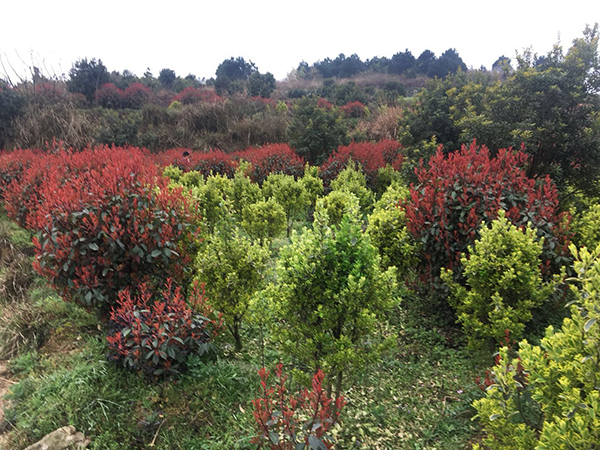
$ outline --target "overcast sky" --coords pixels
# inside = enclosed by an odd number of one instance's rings
[[[303,60],[311,64],[326,57],[356,53],[364,60],[376,56],[390,56],[408,48],[416,57],[427,48],[438,56],[448,48],[455,48],[468,67],[491,66],[500,54],[514,58],[515,52],[531,46],[538,54],[546,53],[559,38],[566,50],[574,38],[581,36],[585,25],[600,22],[600,0],[557,0],[451,1],[426,0],[407,2],[396,0],[335,1],[321,0],[188,1],[174,0],[160,2],[125,0],[85,1],[51,1],[5,0],[0,8],[0,54],[8,72],[7,61],[22,74],[33,59],[35,65],[41,66],[43,60],[49,72],[67,74],[73,62],[84,57],[101,59],[110,71],[128,69],[141,76],[148,66],[155,76],[163,68],[170,68],[182,76],[192,73],[200,77],[212,78],[219,63],[232,56],[242,56],[253,61],[261,72],[271,71],[277,79],[282,79]],[[0,65],[0,76],[5,72]]]

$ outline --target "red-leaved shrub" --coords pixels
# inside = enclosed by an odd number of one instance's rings
[[[233,153],[232,156],[239,160],[244,160],[253,163],[249,175],[252,180],[260,184],[265,180],[270,173],[280,173],[297,177],[303,175],[305,162],[288,144],[271,144],[258,148],[251,148]]]
[[[177,101],[184,105],[199,103],[217,103],[223,99],[212,89],[205,88],[201,89],[196,88],[192,87],[187,87],[179,93],[172,98],[171,102]]]
[[[140,109],[147,103],[149,103],[153,95],[152,90],[148,87],[140,83],[133,83],[124,90],[123,95],[123,107],[133,109]]]
[[[225,153],[219,150],[211,150],[207,152],[192,151],[188,149],[174,148],[153,156],[154,161],[163,168],[172,165],[177,167],[186,172],[192,170],[200,172],[203,176],[207,177],[212,174],[233,177],[237,166],[237,162],[233,160],[231,155]]]
[[[111,83],[105,83],[97,89],[96,94],[96,101],[99,106],[106,108],[117,109],[123,107],[123,91],[116,86],[115,84]]]
[[[375,189],[377,185],[377,181],[378,169],[385,167],[389,164],[398,171],[401,167],[403,162],[402,148],[401,144],[396,141],[390,140],[383,140],[377,143],[363,142],[354,142],[347,146],[341,146],[336,149],[322,165],[319,173],[323,180],[326,187],[330,184],[347,165],[350,159],[360,165],[366,178],[367,184],[371,189]]]
[[[327,99],[320,97],[317,102],[317,107],[329,111],[333,108],[332,102],[331,104]]]
[[[358,101],[352,101],[339,108],[344,114],[346,118],[360,118],[364,116],[366,112],[365,105]]]
[[[195,207],[181,189],[169,189],[166,179],[157,180],[157,167],[137,149],[111,149],[103,147],[97,149],[65,155],[48,155],[68,164],[54,166],[48,162],[37,190],[39,197],[36,208],[26,219],[30,227],[39,231],[39,236],[34,239],[36,258],[34,266],[66,299],[75,301],[87,306],[98,306],[104,310],[116,300],[118,292],[127,287],[147,283],[151,286],[160,285],[167,276],[180,283],[188,280],[190,262],[199,219]]]
[[[285,385],[288,377],[283,374],[283,366],[280,362],[275,369],[275,387],[268,387],[270,373],[264,367],[258,372],[261,379],[261,388],[260,397],[252,401],[254,408],[253,414],[260,434],[253,439],[253,443],[273,449],[282,450],[302,448],[331,448],[334,443],[331,437],[327,435],[332,426],[338,422],[341,411],[346,403],[343,396],[339,396],[335,402],[327,394],[323,388],[324,373],[320,370],[313,377],[311,390],[303,389],[298,396],[293,397],[289,394]]]
[[[116,328],[116,332],[106,337],[114,360],[120,361],[127,369],[140,370],[152,375],[167,375],[179,372],[190,354],[205,354],[210,349],[210,342],[223,327],[222,315],[216,316],[213,310],[206,300],[203,287],[196,283],[186,301],[180,287],[174,285],[173,280],[168,278],[160,296],[145,284],[141,286],[138,295],[133,296],[130,289],[119,292],[117,304],[110,313],[110,319]]]
[[[555,185],[549,177],[537,180],[526,177],[525,169],[529,157],[522,152],[501,149],[494,158],[485,146],[479,147],[474,141],[469,147],[463,146],[461,150],[446,155],[439,149],[429,162],[429,168],[422,164],[415,171],[420,184],[411,187],[411,196],[404,206],[406,211],[407,227],[421,245],[422,263],[420,269],[422,279],[436,286],[442,268],[454,269],[456,278],[461,279],[460,254],[466,252],[478,237],[482,222],[488,224],[495,220],[500,209],[505,210],[507,218],[517,226],[524,226],[528,223],[537,228],[539,237],[544,237],[543,268],[545,274],[556,273],[559,267],[568,261],[568,217],[559,212],[558,193]]]
[[[4,200],[5,191],[12,182],[19,183],[24,173],[34,161],[38,159],[43,153],[37,150],[14,150],[12,151],[0,152],[0,200]]]

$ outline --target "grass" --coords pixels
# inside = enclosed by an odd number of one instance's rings
[[[9,367],[15,382],[8,395],[5,416],[12,430],[5,448],[24,448],[61,426],[72,425],[92,439],[91,449],[121,449],[153,447],[159,449],[239,449],[256,448],[250,442],[255,433],[252,402],[259,389],[258,369],[264,364],[271,370],[281,359],[290,371],[293,366],[256,327],[246,326],[244,338],[245,350],[235,353],[226,333],[216,342],[217,353],[206,357],[191,357],[186,373],[173,380],[150,379],[127,371],[108,360],[106,342],[98,318],[78,306],[64,302],[37,277],[27,285],[26,295],[20,300],[0,303],[0,316],[9,326],[0,325],[0,338],[4,344],[18,335],[19,345],[11,347]],[[378,363],[349,374],[345,382],[344,394],[348,402],[342,414],[341,424],[332,430],[340,448],[385,449],[411,448],[448,449],[468,447],[478,434],[477,426],[471,420],[474,413],[470,405],[473,399],[482,395],[472,380],[485,369],[486,362],[464,350],[455,340],[446,338],[435,325],[400,308],[390,318],[390,327],[399,337],[397,345]],[[0,217],[0,231],[19,249],[25,251],[29,242],[27,236]],[[290,242],[286,237],[273,242],[274,253]]]

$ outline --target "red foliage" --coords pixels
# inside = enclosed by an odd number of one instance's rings
[[[265,180],[270,173],[281,173],[297,177],[302,176],[305,164],[304,160],[299,156],[295,152],[288,144],[271,144],[258,148],[251,148],[241,151],[232,154],[233,158],[240,160],[244,160],[253,164],[249,175],[252,180],[260,184]]]
[[[23,172],[29,168],[33,162],[39,158],[42,154],[42,152],[37,150],[17,150],[6,152],[0,152],[0,200],[4,199],[5,191],[12,182],[19,183],[23,175]]]
[[[333,152],[321,167],[320,174],[326,187],[331,183],[346,166],[350,159],[360,164],[367,180],[367,183],[370,188],[375,189],[377,182],[377,177],[378,169],[390,164],[394,169],[399,170],[403,164],[402,145],[396,141],[390,140],[384,140],[376,143],[364,142],[358,143],[354,142],[347,146],[340,146],[337,150]]]
[[[329,111],[333,108],[333,105],[329,101],[324,98],[319,98],[317,102],[317,107]]]
[[[420,184],[411,188],[411,198],[405,205],[408,229],[422,245],[422,265],[420,269],[423,280],[435,283],[442,268],[455,269],[455,276],[461,276],[460,254],[466,252],[478,237],[482,222],[488,224],[497,218],[498,209],[503,209],[511,222],[519,227],[530,223],[538,229],[538,236],[544,236],[543,270],[547,273],[557,271],[559,266],[568,261],[568,218],[559,213],[558,194],[556,187],[549,177],[538,180],[527,178],[524,167],[529,158],[523,152],[501,149],[492,159],[486,146],[478,147],[474,141],[469,147],[463,146],[460,151],[445,155],[440,147],[437,153],[429,160],[429,167],[423,167],[423,162],[415,171]]]
[[[257,96],[251,98],[252,101],[266,107],[275,108],[277,105],[277,101],[274,100],[274,99]]]
[[[274,387],[268,387],[270,373],[263,367],[259,372],[261,380],[261,396],[253,401],[254,409],[253,413],[260,435],[255,437],[252,442],[261,446],[269,446],[272,450],[295,449],[301,444],[317,449],[319,444],[331,449],[333,443],[327,435],[328,430],[339,420],[340,413],[346,403],[342,395],[334,402],[323,389],[324,374],[320,369],[313,377],[311,390],[303,389],[297,397],[290,396],[285,385],[288,377],[282,373],[283,366],[280,362],[275,369],[276,383]],[[300,416],[307,419],[300,422]]]
[[[177,101],[185,105],[199,103],[203,102],[208,103],[217,103],[223,99],[212,89],[205,88],[203,89],[199,89],[192,87],[188,87],[183,90],[179,93],[173,97],[171,101]]]
[[[192,170],[200,172],[203,176],[207,177],[212,174],[218,174],[233,177],[238,163],[232,159],[231,155],[225,153],[219,150],[212,150],[208,152],[201,152],[180,148],[174,148],[153,156],[154,161],[163,168],[172,165],[177,167],[186,172]]]
[[[36,83],[34,90],[34,100],[41,103],[46,104],[54,104],[60,102],[66,98],[66,92],[63,86],[58,85],[55,83]]]
[[[358,101],[352,101],[354,102],[349,102],[345,105],[339,109],[344,113],[345,117],[350,118],[360,118],[364,116],[366,111],[364,104]]]
[[[124,90],[123,95],[123,107],[126,108],[137,109],[141,109],[145,104],[149,103],[153,95],[152,90],[148,87],[142,84],[138,83],[133,83]]]
[[[111,83],[106,83],[100,86],[96,92],[96,101],[99,106],[106,108],[116,109],[123,107],[124,94],[122,90],[118,88],[115,84]]]
[[[112,309],[109,317],[118,330],[107,338],[114,359],[122,362],[125,367],[135,370],[140,370],[153,375],[161,375],[177,373],[191,353],[204,354],[209,348],[209,342],[217,336],[223,326],[222,315],[216,316],[212,308],[206,301],[204,288],[196,282],[186,302],[180,286],[174,287],[172,279],[167,279],[161,296],[155,299],[153,293],[146,284],[141,286],[139,295],[133,297],[129,288],[119,293],[116,307]]]
[[[98,147],[80,152],[62,150],[36,158],[24,172],[20,180],[11,183],[6,192],[6,207],[10,216],[40,233],[34,241],[37,259],[34,265],[37,271],[46,277],[67,300],[77,301],[88,306],[97,305],[105,306],[115,301],[118,292],[128,286],[144,282],[156,285],[169,276],[179,281],[188,279],[187,268],[191,258],[199,219],[195,208],[181,190],[172,190],[167,187],[167,180],[157,181],[157,168],[140,149]]]

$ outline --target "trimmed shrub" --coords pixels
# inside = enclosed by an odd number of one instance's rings
[[[306,216],[310,202],[310,198],[303,183],[295,180],[293,176],[281,174],[269,174],[263,185],[263,193],[266,199],[272,198],[283,207],[287,218],[287,235],[290,235],[292,224],[295,219],[299,219]]]
[[[50,176],[40,188],[41,198],[45,199],[31,221],[40,234],[34,240],[36,259],[34,266],[65,298],[87,306],[98,306],[103,312],[116,301],[118,292],[132,285],[132,295],[138,284],[145,283],[152,287],[163,284],[165,277],[171,277],[177,282],[185,283],[190,278],[189,267],[198,230],[199,219],[196,206],[181,188],[170,189],[166,178],[156,184],[156,168],[134,151],[123,151],[128,157],[119,155],[119,151],[101,149],[74,155],[80,158],[88,158],[93,161],[102,158],[107,164],[103,167],[98,163],[96,167],[80,165],[69,173],[70,177]]]
[[[468,337],[469,347],[474,348],[494,348],[501,344],[507,332],[514,339],[522,338],[525,326],[532,317],[532,310],[549,298],[553,291],[553,286],[543,282],[540,267],[544,238],[537,239],[537,232],[530,226],[521,230],[510,223],[502,210],[498,214],[498,218],[491,223],[490,227],[482,226],[479,238],[469,250],[469,257],[465,253],[461,256],[466,286],[454,282],[452,271],[448,270],[442,273],[442,280],[449,284],[451,293],[450,303],[454,307]]]
[[[367,187],[366,178],[354,162],[351,161],[338,175],[331,183],[331,189],[334,191],[342,191],[352,193],[358,198],[361,210],[364,211],[373,205],[374,195],[372,191]]]
[[[135,371],[139,370],[151,375],[169,375],[179,373],[184,366],[188,356],[194,354],[202,355],[209,350],[210,341],[216,337],[222,325],[221,316],[217,317],[211,307],[206,301],[203,289],[196,283],[187,300],[179,286],[174,286],[172,279],[167,279],[161,295],[156,295],[145,285],[141,285],[137,296],[133,296],[128,288],[118,294],[117,304],[111,311],[110,318],[117,331],[107,337],[112,358],[122,363],[124,367]]]
[[[392,266],[396,267],[399,282],[406,282],[414,278],[415,267],[418,261],[417,254],[417,247],[414,239],[406,227],[406,218],[404,209],[398,206],[398,202],[407,197],[409,193],[407,188],[391,185],[377,203],[373,212],[368,218],[368,224],[366,232],[371,242],[379,251],[382,267],[387,268]]]
[[[368,110],[364,104],[358,101],[352,101],[339,108],[344,114],[346,118],[360,118],[365,116]]]
[[[27,150],[16,150],[8,152],[0,152],[0,200],[4,200],[5,192],[11,183],[20,183],[23,173],[30,167],[32,163],[43,155],[41,151],[25,149]]]
[[[206,283],[207,291],[214,306],[223,313],[227,327],[235,340],[236,349],[242,349],[241,326],[250,303],[250,299],[261,286],[264,280],[269,253],[267,248],[242,235],[239,230],[235,229],[230,231],[222,227],[206,238],[203,249],[199,254],[196,263],[198,273],[197,277],[201,282]]]
[[[336,380],[329,380],[329,390],[334,382],[339,397],[344,371],[378,357],[386,340],[379,340],[375,334],[376,327],[385,320],[385,315],[396,303],[394,296],[396,281],[395,269],[381,270],[378,253],[361,229],[361,223],[346,216],[335,230],[328,226],[326,218],[316,215],[313,229],[304,231],[302,235],[293,235],[291,245],[282,248],[278,262],[276,282],[265,294],[271,301],[270,309],[278,320],[274,322],[274,336],[284,350],[311,371],[321,368]]]
[[[338,191],[333,191],[321,198],[318,198],[316,202],[315,211],[317,213],[326,215],[330,226],[338,227],[341,223],[344,215],[355,218],[360,216],[360,209],[359,200],[354,193],[343,190]]]
[[[574,273],[578,275],[572,288],[577,300],[571,307],[571,317],[564,320],[560,331],[549,326],[539,346],[530,344],[525,340],[519,344],[518,356],[513,356],[508,347],[502,347],[483,399],[474,402],[478,417],[487,435],[483,442],[486,448],[497,449],[553,448],[592,449],[600,440],[600,394],[597,388],[600,382],[599,366],[600,342],[600,247],[591,252],[584,248],[579,251],[572,245],[571,250],[575,257]]]
[[[245,206],[242,211],[242,227],[252,239],[257,239],[262,244],[279,236],[286,230],[286,215],[282,206],[272,198],[266,201],[264,200]]]

